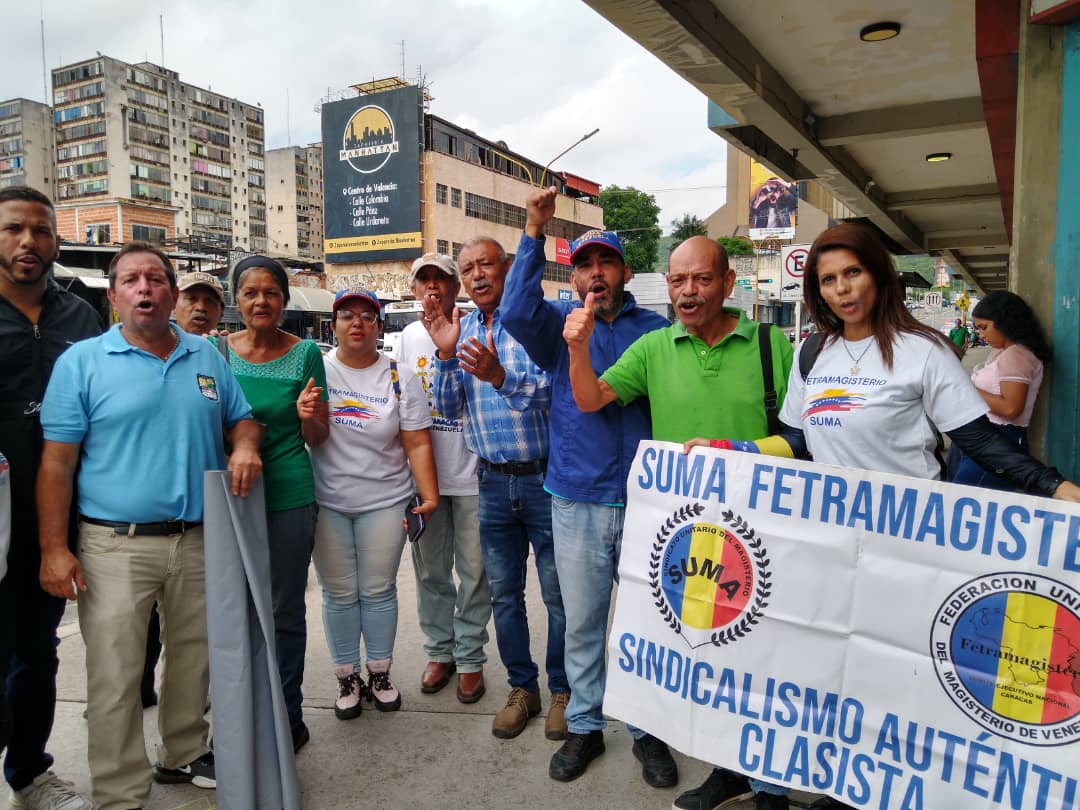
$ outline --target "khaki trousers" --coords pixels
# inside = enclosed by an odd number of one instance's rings
[[[202,526],[177,535],[161,536],[119,534],[110,528],[80,522],[79,556],[88,590],[78,598],[80,626],[86,649],[88,724],[88,750],[93,796],[99,810],[126,810],[147,805],[151,790],[152,772],[145,745],[139,685],[144,664],[148,619],[155,599],[159,605],[164,662],[158,712],[159,730],[163,741],[160,763],[169,769],[183,766],[207,752],[208,724],[204,716],[209,680]]]

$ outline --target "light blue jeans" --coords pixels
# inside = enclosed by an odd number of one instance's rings
[[[606,725],[602,710],[605,682],[605,653],[608,617],[613,583],[617,581],[625,509],[621,507],[575,501],[552,496],[552,522],[555,558],[566,617],[565,650],[565,666],[571,693],[566,715],[568,730],[578,734],[604,729]],[[633,739],[639,739],[645,732],[628,725]]]
[[[419,623],[424,636],[424,649],[429,661],[455,663],[458,672],[476,672],[481,670],[486,660],[484,646],[489,639],[487,627],[492,611],[488,584],[479,537],[478,495],[441,496],[438,508],[428,521],[424,532],[416,543],[411,544],[412,560],[417,583],[417,603]],[[454,570],[460,583],[455,587]]]
[[[405,540],[402,524],[406,499],[390,507],[357,514],[345,514],[320,506],[313,558],[323,591],[324,625],[331,657],[335,666],[350,664],[360,667],[360,639],[363,635],[367,662],[392,658],[398,615],[396,580]]]

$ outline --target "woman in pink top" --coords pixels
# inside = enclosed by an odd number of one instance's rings
[[[976,367],[971,376],[972,381],[991,410],[987,417],[1023,452],[1029,452],[1027,430],[1042,380],[1044,365],[1050,362],[1051,351],[1036,317],[1027,303],[1017,295],[1006,291],[995,291],[982,298],[972,312],[972,319],[976,329],[994,350],[985,363]],[[1002,490],[1014,490],[1013,486],[993,472],[982,468],[955,446],[950,452],[949,467],[954,482]]]

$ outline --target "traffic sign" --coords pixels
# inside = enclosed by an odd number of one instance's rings
[[[960,311],[966,313],[970,306],[970,300],[967,294],[963,293],[956,299],[955,304]]]
[[[803,293],[803,285],[804,269],[811,245],[803,244],[785,246],[782,250],[782,263],[784,270],[780,296],[781,301],[794,301],[801,300]]]
[[[924,298],[924,304],[929,307],[940,307],[942,304],[942,294],[939,292],[927,292]]]

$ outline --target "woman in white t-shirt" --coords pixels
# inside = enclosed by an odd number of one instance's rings
[[[330,438],[311,450],[317,502],[320,508],[313,558],[323,590],[324,623],[339,692],[334,711],[339,719],[351,719],[361,714],[361,700],[368,696],[380,711],[400,709],[400,695],[389,676],[397,625],[396,579],[405,539],[402,523],[406,508],[426,519],[436,510],[439,498],[435,464],[428,430],[431,420],[428,403],[417,377],[377,351],[376,342],[382,328],[381,306],[376,294],[359,287],[338,292],[333,305],[333,327],[339,346],[325,357],[329,406]],[[369,684],[360,675],[360,638],[364,643]],[[422,500],[418,506],[407,507],[415,490]]]
[[[846,223],[825,230],[813,244],[804,267],[804,303],[822,337],[803,346],[803,351],[821,349],[803,378],[803,362],[793,364],[780,417],[783,427],[781,434],[754,441],[697,438],[684,443],[685,452],[700,445],[800,458],[809,452],[816,462],[931,479],[944,477],[939,431],[944,432],[969,455],[1009,477],[1018,487],[1037,494],[1080,502],[1080,489],[1057,472],[1013,447],[986,418],[987,406],[959,362],[954,345],[939,332],[917,321],[904,305],[904,290],[887,249],[875,233],[863,226]],[[812,810],[849,807],[829,796],[810,804]]]
[[[1027,430],[1043,378],[1044,365],[1050,362],[1052,354],[1035,314],[1022,298],[1008,291],[994,291],[982,298],[971,313],[975,328],[994,350],[985,362],[974,369],[970,379],[989,408],[988,418],[1011,443],[1023,452],[1029,453]],[[1013,485],[993,472],[983,468],[954,445],[949,456],[950,481],[1002,490],[1013,490]]]

